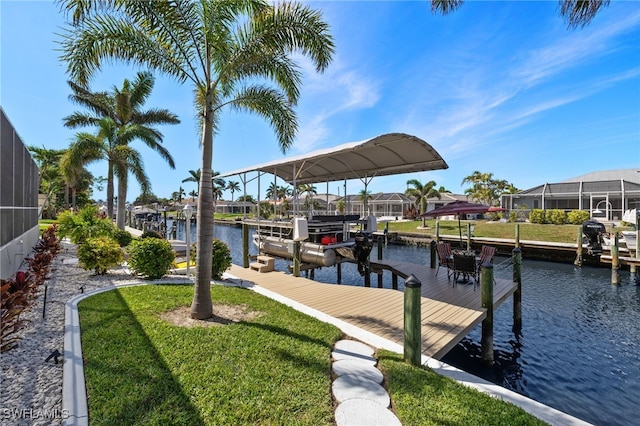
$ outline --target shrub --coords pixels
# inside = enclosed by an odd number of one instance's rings
[[[154,238],[145,238],[132,242],[128,249],[129,257],[128,263],[132,270],[138,274],[153,279],[158,279],[165,275],[171,267],[175,258],[175,254],[170,243],[167,240]]]
[[[516,222],[518,217],[517,216],[517,212],[515,210],[511,210],[509,214],[509,222]]]
[[[553,209],[551,210],[547,210],[545,214],[545,219],[546,223],[549,223],[557,225],[562,225],[566,223],[566,211],[557,209]]]
[[[545,214],[544,210],[540,209],[532,209],[529,215],[529,220],[531,223],[544,224],[545,222]]]
[[[113,239],[109,237],[98,237],[94,238],[89,238],[82,244],[78,246],[78,255],[81,267],[87,270],[94,269],[97,276],[106,274],[109,268],[119,265],[123,260],[123,253],[118,243]]]
[[[150,230],[147,230],[142,233],[140,237],[142,239],[151,238],[162,239],[164,238],[159,232]]]
[[[573,210],[568,213],[567,218],[568,222],[575,225],[579,225],[586,221],[590,219],[590,215],[588,211],[580,210]]]
[[[224,272],[229,269],[232,263],[232,258],[230,250],[227,245],[223,242],[219,240],[214,238],[213,242],[212,263],[212,279],[221,279]]]
[[[120,246],[120,247],[124,247],[128,246],[131,242],[133,238],[131,234],[128,231],[119,229],[116,228],[114,232],[113,237]]]
[[[62,213],[58,216],[58,232],[61,237],[69,237],[74,244],[82,244],[86,239],[105,236],[112,236],[116,228],[113,224],[110,219],[106,219],[98,217],[98,209],[94,206],[87,206],[78,212],[66,211]]]

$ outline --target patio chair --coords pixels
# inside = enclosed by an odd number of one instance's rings
[[[436,273],[436,277],[441,266],[447,268],[447,275],[449,279],[451,275],[452,263],[453,257],[450,243],[446,242],[442,242],[437,244],[436,249],[437,247],[438,263]]]
[[[478,268],[480,268],[482,264],[487,263],[485,262],[493,263],[493,258],[495,254],[496,250],[496,248],[495,247],[483,245],[481,249],[478,261]]]
[[[453,253],[453,273],[454,281],[453,286],[455,286],[461,274],[465,282],[473,281],[474,291],[478,282],[478,271],[476,264],[475,256],[465,254]]]

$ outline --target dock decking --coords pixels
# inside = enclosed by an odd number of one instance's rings
[[[229,273],[243,280],[262,287],[394,342],[403,345],[404,331],[404,293],[398,290],[322,283],[280,272],[261,273],[233,265]],[[439,360],[486,317],[486,312],[481,306],[481,290],[469,284],[457,284],[454,288],[444,269],[436,276],[436,270],[426,266],[394,261],[385,261],[389,268],[393,268],[403,276],[412,274],[422,282],[422,300],[421,304],[422,324],[422,354]],[[504,300],[516,290],[516,284],[509,281],[497,279],[494,285],[494,308],[498,307]]]

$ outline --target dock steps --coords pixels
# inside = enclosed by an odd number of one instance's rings
[[[261,255],[257,255],[256,260],[258,261],[250,263],[250,269],[255,270],[259,272],[269,272],[274,271],[275,267],[275,260],[273,257]]]

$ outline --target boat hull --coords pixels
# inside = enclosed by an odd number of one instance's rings
[[[302,242],[300,246],[300,253],[302,262],[312,264],[319,266],[333,266],[336,262],[338,257],[335,250],[331,246],[308,242]],[[290,244],[294,244],[292,240],[281,239],[274,237],[262,237],[254,240],[260,252],[268,255],[272,255],[279,258],[292,259],[293,255],[290,249]],[[336,246],[344,246],[346,243],[336,244]]]

